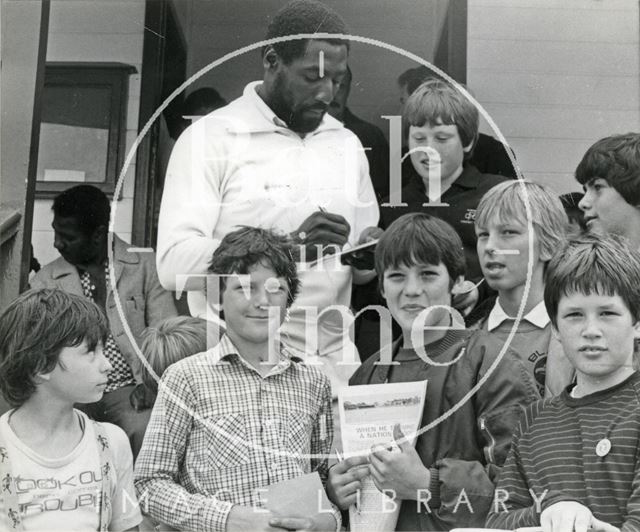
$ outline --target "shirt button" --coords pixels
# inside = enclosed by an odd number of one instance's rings
[[[271,464],[271,468],[274,472],[275,471],[277,470],[279,466],[277,462],[275,462]]]

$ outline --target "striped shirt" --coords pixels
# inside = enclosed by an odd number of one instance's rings
[[[240,356],[229,338],[225,334],[218,345],[206,352],[186,358],[171,366],[162,377],[157,398],[135,468],[136,489],[143,513],[181,530],[224,531],[228,514],[233,504],[265,507],[261,490],[272,484],[317,470],[324,484],[327,476],[327,458],[332,444],[333,432],[330,383],[317,368],[305,365],[283,349],[278,363],[264,378]],[[339,524],[339,512],[335,509],[334,514]]]
[[[487,521],[489,527],[507,529],[540,525],[540,512],[559,501],[575,501],[589,508],[595,517],[626,531],[640,531],[640,375],[636,372],[623,382],[611,388],[580,398],[571,398],[568,388],[559,396],[534,403],[527,408],[516,431],[509,455],[500,476],[494,504]],[[499,501],[508,497],[504,506]]]

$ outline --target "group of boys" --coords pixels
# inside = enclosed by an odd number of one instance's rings
[[[397,530],[448,530],[458,527],[520,528],[540,525],[545,532],[640,531],[640,382],[635,357],[640,328],[640,134],[619,135],[598,141],[589,149],[575,172],[586,193],[580,203],[589,233],[571,235],[561,201],[544,185],[479,174],[467,162],[478,133],[477,111],[457,91],[441,80],[428,80],[407,98],[403,118],[416,180],[402,190],[409,206],[382,209],[382,232],[375,249],[375,271],[358,272],[365,279],[377,278],[379,293],[402,334],[360,365],[349,381],[350,386],[427,380],[427,395],[416,445],[408,444],[398,425],[393,429],[397,446],[378,447],[328,466],[334,440],[333,389],[316,357],[312,364],[280,334],[305,280],[299,267],[298,240],[281,231],[247,226],[225,232],[206,261],[208,272],[218,278],[224,331],[219,342],[205,350],[206,331],[194,332],[191,340],[166,343],[165,363],[155,366],[162,327],[145,335],[152,369],[159,374],[184,344],[193,346],[162,374],[146,434],[135,464],[126,434],[114,425],[94,421],[74,405],[99,402],[110,388],[113,365],[107,351],[114,341],[98,297],[50,288],[33,289],[19,296],[0,316],[0,390],[14,408],[0,417],[0,528],[9,530],[70,529],[131,530],[145,524],[182,530],[336,530],[342,527],[344,511],[356,503],[364,479],[370,476],[378,489],[401,501]],[[274,511],[263,495],[267,487],[316,471],[331,504],[304,515]],[[435,170],[446,207],[426,206]],[[464,328],[463,320],[491,300],[472,331]],[[347,223],[345,239],[362,241],[378,232],[372,227],[351,239]],[[181,321],[174,335],[189,334]],[[102,258],[96,267],[107,276]],[[429,158],[437,151],[438,168]]]
[[[214,254],[209,271],[220,275],[226,332],[218,346],[173,364],[165,373],[136,468],[136,488],[142,510],[156,520],[181,530],[290,529],[334,530],[340,525],[340,512],[354,503],[363,478],[370,474],[379,490],[391,490],[402,503],[398,530],[444,530],[464,525],[511,529],[541,525],[546,530],[639,530],[640,378],[634,368],[635,341],[640,335],[640,253],[622,236],[634,230],[631,221],[616,217],[628,192],[616,174],[595,173],[584,165],[586,222],[594,232],[564,240],[566,218],[558,199],[542,186],[525,181],[504,183],[490,190],[479,203],[476,220],[479,260],[487,283],[498,292],[498,300],[480,329],[474,332],[454,327],[455,313],[449,311],[454,290],[464,279],[465,261],[460,238],[449,224],[426,213],[410,213],[393,222],[376,245],[375,266],[382,294],[403,335],[391,347],[391,359],[399,365],[379,364],[381,354],[366,361],[351,379],[350,385],[425,380],[429,382],[422,426],[430,425],[457,404],[451,415],[418,438],[416,446],[400,444],[400,453],[381,448],[327,468],[333,430],[329,379],[279,343],[277,332],[300,286],[290,238],[265,229],[244,228],[228,234]],[[103,313],[88,299],[56,290],[31,290],[14,301],[0,318],[0,384],[7,400],[17,408],[0,418],[3,480],[3,522],[8,529],[22,521],[32,530],[61,517],[94,529],[109,523],[110,530],[124,530],[138,525],[141,511],[134,502],[131,453],[125,435],[112,425],[93,422],[73,405],[98,400],[103,393],[111,367],[102,350],[108,333]],[[263,487],[317,470],[335,507],[305,518],[275,515],[265,508],[259,492]],[[602,154],[613,139],[598,142],[585,156],[585,161],[606,155],[623,169],[640,162],[623,158],[626,153],[640,154],[640,135],[616,139],[626,149]],[[73,490],[45,480],[62,471]],[[74,512],[56,515],[55,508]],[[21,463],[19,475],[10,466]]]

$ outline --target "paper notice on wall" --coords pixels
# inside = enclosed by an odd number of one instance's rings
[[[426,391],[427,381],[391,383],[375,385],[349,386],[342,389],[338,397],[343,449],[345,457],[368,453],[373,445],[382,445],[399,451],[393,437],[394,425],[399,424],[404,435],[415,446],[416,437],[422,418]],[[391,493],[387,495],[377,489],[370,476],[362,482],[362,489],[359,495],[357,507],[353,505],[349,510],[351,531],[391,532],[395,530],[399,512],[400,504]]]
[[[83,171],[72,170],[50,169],[44,169],[43,176],[43,181],[52,181],[75,182],[85,182],[86,178],[85,177],[86,173]]]

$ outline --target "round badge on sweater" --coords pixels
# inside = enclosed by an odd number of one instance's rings
[[[611,447],[611,443],[609,439],[605,438],[601,440],[600,440],[596,446],[596,452],[597,456],[602,457],[606,456],[610,451]]]

